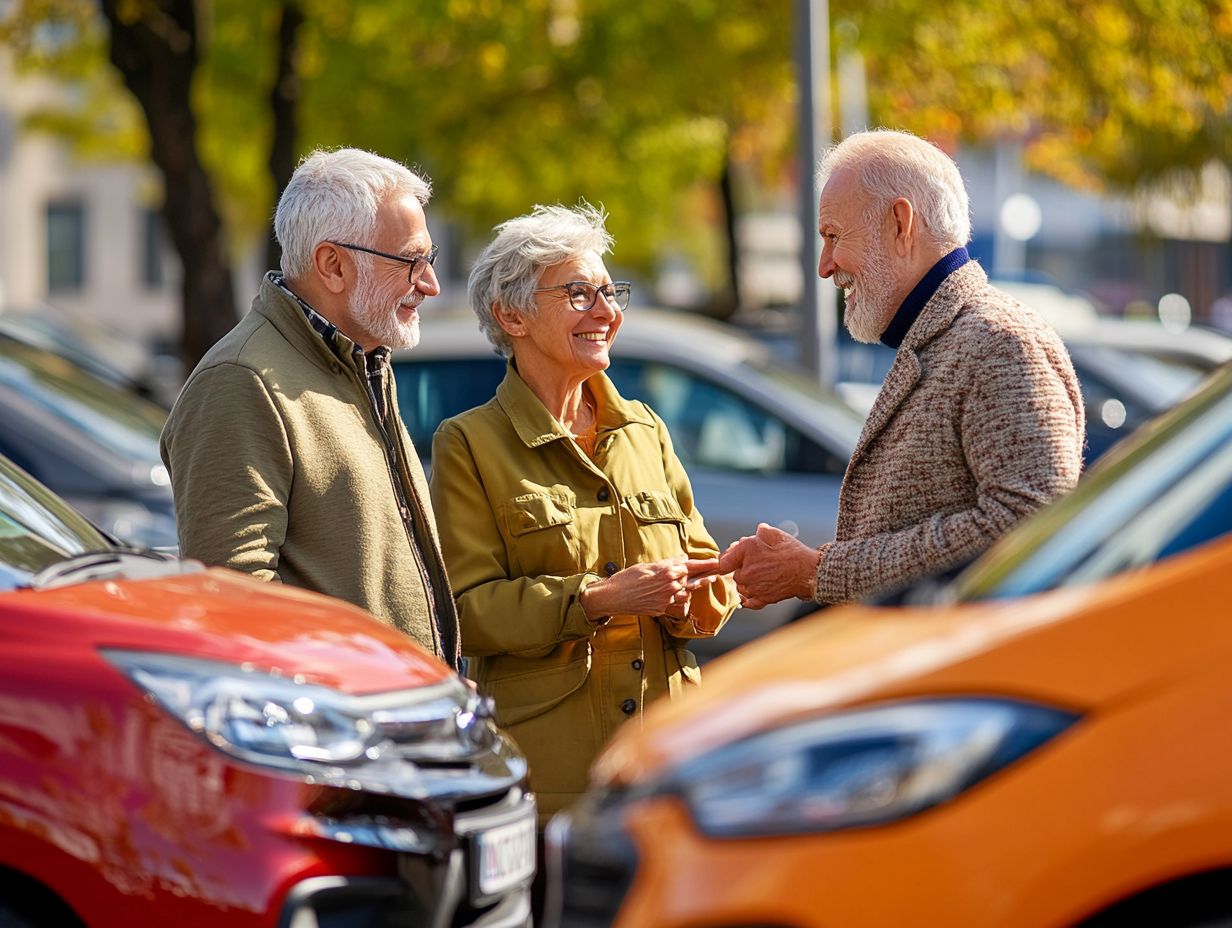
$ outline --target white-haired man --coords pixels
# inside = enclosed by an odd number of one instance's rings
[[[346,599],[406,633],[456,667],[459,653],[458,626],[421,464],[398,414],[389,350],[417,344],[421,301],[440,292],[433,268],[435,253],[424,214],[431,184],[399,163],[364,151],[343,149],[313,153],[300,164],[278,201],[274,231],[282,248],[281,273],[268,272],[247,316],[209,351],[187,380],[162,433],[162,455],[171,476],[183,555]]]
[[[956,164],[933,145],[905,132],[876,130],[855,134],[825,154],[818,173],[825,181],[819,208],[819,230],[823,243],[818,273],[845,291],[845,324],[856,340],[884,343],[897,349],[896,359],[871,410],[843,481],[835,540],[815,549],[766,524],[729,547],[720,569],[733,572],[744,603],[755,608],[792,597],[829,603],[858,599],[958,565],[982,552],[1019,520],[1073,487],[1081,471],[1085,413],[1078,383],[1063,343],[1040,317],[993,287],[964,247],[970,236],[968,197]]]

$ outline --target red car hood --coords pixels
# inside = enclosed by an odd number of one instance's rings
[[[19,651],[23,642],[32,647],[53,643],[66,649],[112,648],[167,653],[272,669],[355,694],[409,688],[437,682],[451,674],[447,667],[405,635],[382,624],[362,610],[338,600],[274,583],[262,582],[233,571],[211,570],[156,579],[94,581],[42,591],[23,590],[0,595],[0,640],[10,652]]]

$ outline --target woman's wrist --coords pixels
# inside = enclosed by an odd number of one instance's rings
[[[604,594],[605,578],[596,578],[582,588],[579,594],[579,603],[589,622],[593,625],[604,625],[610,620],[610,612],[605,611]]]

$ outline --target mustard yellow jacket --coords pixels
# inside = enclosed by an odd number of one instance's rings
[[[455,594],[470,675],[495,702],[497,718],[528,756],[542,819],[569,804],[584,789],[590,760],[619,724],[640,717],[647,702],[701,681],[696,661],[682,639],[714,635],[738,605],[734,587],[724,580],[694,595],[688,621],[645,615],[617,615],[600,628],[588,621],[578,597],[588,584],[625,567],[686,553],[692,557],[717,557],[717,548],[694,505],[691,487],[663,422],[643,403],[623,400],[604,373],[588,381],[601,406],[593,462],[578,446],[510,366],[493,400],[443,423],[434,438],[430,487],[448,573]]]

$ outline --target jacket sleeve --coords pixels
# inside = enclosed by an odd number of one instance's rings
[[[213,566],[223,566],[249,573],[260,579],[279,580],[278,567],[287,524],[287,507],[294,468],[286,430],[263,381],[251,370],[234,364],[221,364],[194,375],[180,396],[162,434],[161,453],[171,477],[181,554]]]
[[[651,410],[655,420],[661,447],[664,473],[668,484],[686,518],[687,556],[692,559],[718,558],[719,554],[717,545],[704,526],[702,515],[696,508],[690,481],[682,464],[675,453],[670,434],[664,422]],[[734,584],[730,577],[724,576],[695,592],[691,599],[689,617],[686,621],[664,616],[660,620],[666,631],[673,636],[685,638],[709,637],[715,635],[732,615],[739,603]]]
[[[959,423],[963,459],[977,488],[973,506],[958,511],[937,513],[925,521],[896,531],[823,546],[817,573],[817,602],[853,601],[879,591],[891,589],[960,564],[981,553],[1019,521],[1074,487],[1080,474],[1085,425],[1081,397],[1069,360],[1054,356],[1041,340],[990,332],[977,351],[980,358],[960,405]]]
[[[481,480],[475,454],[461,428],[448,421],[439,428],[433,441],[430,489],[444,558],[457,605],[464,655],[480,657],[507,653],[530,657],[546,655],[561,642],[592,637],[598,629],[588,619],[580,603],[581,591],[600,577],[596,574],[583,572],[568,577],[547,575],[511,578],[505,542]]]

